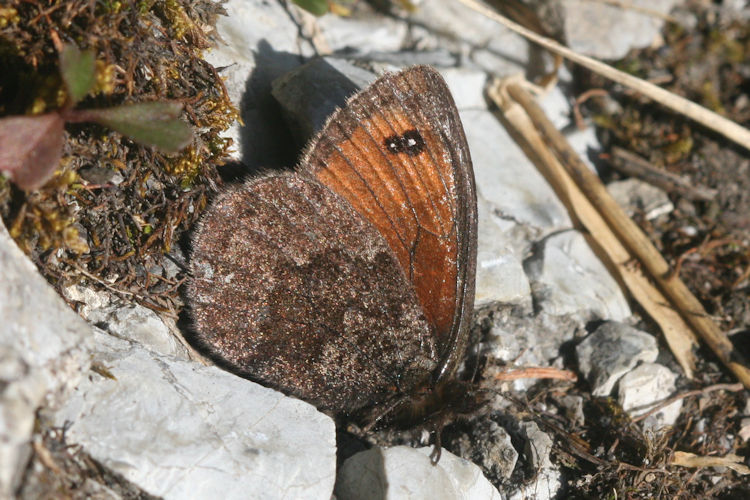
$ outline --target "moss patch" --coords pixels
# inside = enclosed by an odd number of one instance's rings
[[[133,102],[175,100],[184,104],[183,119],[193,126],[196,133],[194,143],[178,154],[168,155],[135,143],[110,130],[91,124],[67,125],[63,157],[55,176],[41,189],[27,194],[0,178],[0,214],[19,246],[34,260],[48,280],[60,287],[83,279],[104,286],[160,310],[173,310],[178,283],[149,272],[174,245],[181,232],[193,224],[206,202],[207,187],[217,180],[216,169],[232,145],[218,136],[237,115],[214,68],[201,58],[201,51],[211,45],[215,20],[222,10],[219,2],[175,0],[105,1],[72,0],[52,2],[32,1],[10,1],[0,11],[0,112],[0,116],[41,114],[60,107],[67,97],[59,75],[58,59],[63,43],[73,43],[82,49],[92,49],[96,57],[96,85],[79,107],[102,108]]]

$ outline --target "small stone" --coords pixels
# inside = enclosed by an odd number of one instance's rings
[[[103,185],[109,182],[115,174],[115,170],[105,167],[97,165],[91,165],[78,169],[78,175],[89,183],[94,184]]]
[[[643,363],[622,377],[618,383],[618,400],[623,409],[633,416],[638,416],[650,410],[654,403],[658,403],[674,394],[677,375],[666,367],[656,363]],[[674,424],[679,416],[682,406],[682,400],[678,400],[642,421],[644,428],[657,430]]]
[[[573,395],[566,395],[558,400],[565,410],[566,418],[576,425],[582,425],[585,423],[585,419],[583,411],[583,399],[581,396]]]
[[[164,272],[164,277],[173,281],[180,272],[180,268],[172,259],[165,257],[161,264],[163,268]]]
[[[750,418],[743,418],[740,422],[740,429],[738,435],[744,443],[750,441]]]
[[[580,369],[592,387],[592,395],[597,396],[605,396],[609,395],[617,382],[623,375],[631,370],[640,362],[654,362],[658,355],[658,348],[656,339],[651,335],[624,324],[615,322],[606,322],[599,327],[576,347],[576,352]]]
[[[537,500],[549,500],[555,498],[561,486],[560,473],[556,466],[552,464],[550,457],[553,441],[547,434],[541,431],[535,422],[522,422],[521,429],[526,438],[526,455],[530,458],[531,466],[535,472],[533,480],[527,484],[520,485],[518,489],[508,496],[508,500],[524,500],[533,498]]]
[[[557,315],[576,314],[588,319],[592,318],[622,320],[630,316],[631,312],[628,303],[619,286],[607,269],[592,250],[580,232],[571,230],[555,234],[545,239],[531,258],[527,259],[524,266],[532,283],[532,290],[536,304],[549,313]]]
[[[78,313],[85,319],[91,310],[101,309],[109,305],[111,301],[111,296],[108,292],[99,291],[76,284],[67,287],[62,290],[62,295],[70,302],[75,303]]]
[[[631,178],[613,182],[607,185],[607,189],[618,204],[631,216],[637,213],[643,213],[648,220],[652,220],[662,215],[672,212],[674,207],[666,192],[652,185],[635,178]]]
[[[183,359],[189,359],[188,350],[180,343],[160,317],[152,310],[137,304],[130,304],[116,303],[102,308],[89,310],[85,317],[90,322],[106,330],[113,335],[126,340],[136,341],[159,354],[173,356]]]
[[[443,449],[438,464],[432,465],[430,458],[432,447],[425,447],[417,449],[403,446],[398,446],[387,449],[375,448],[358,453],[346,460],[341,468],[337,479],[335,493],[338,498],[350,500],[391,500],[409,498],[428,498],[437,500],[484,499],[500,500],[502,497],[495,487],[490,484],[476,465],[462,459]]]
[[[472,462],[480,466],[489,474],[493,481],[510,479],[518,458],[518,453],[513,446],[510,436],[505,429],[496,422],[489,419],[485,419],[475,422],[472,426],[469,434],[465,434],[451,441],[451,448],[462,456],[471,458]]]

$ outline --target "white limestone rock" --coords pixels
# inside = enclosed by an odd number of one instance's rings
[[[605,396],[609,395],[617,382],[622,376],[631,370],[640,362],[654,362],[658,355],[658,348],[656,339],[652,335],[621,323],[613,322],[606,322],[599,327],[576,347],[579,368],[592,387],[592,395],[597,396]]]
[[[650,410],[654,404],[662,401],[673,395],[676,389],[675,382],[679,376],[663,365],[655,363],[643,363],[623,376],[618,383],[618,400],[623,409],[633,417],[641,415]],[[679,416],[682,406],[682,400],[680,399],[643,420],[643,428],[658,430],[664,427],[673,425]]]
[[[397,446],[388,449],[374,448],[358,453],[346,460],[341,469],[336,484],[336,495],[338,499],[355,500],[376,500],[415,499],[428,498],[436,500],[484,499],[498,500],[502,498],[496,488],[490,484],[476,465],[462,459],[443,449],[438,463],[434,466],[430,460],[431,446],[417,449],[404,446]]]
[[[630,316],[631,312],[628,303],[619,286],[607,269],[592,250],[580,232],[571,230],[558,233],[543,240],[534,255],[525,262],[525,268],[532,283],[532,288],[536,303],[549,314],[557,315],[576,314],[586,317],[592,316],[601,319],[622,320]]]
[[[630,0],[625,7],[621,7],[583,0],[561,0],[562,14],[564,21],[564,35],[568,46],[574,51],[602,59],[622,59],[631,49],[647,47],[660,40],[660,32],[665,20],[657,14],[667,14],[679,0]],[[658,15],[641,12],[638,8],[650,10]]]
[[[218,492],[222,498],[330,498],[335,478],[335,431],[333,421],[308,404],[238,377],[217,368],[158,355],[137,344],[97,332],[95,362],[105,367],[114,379],[93,373],[80,384],[65,406],[49,417],[58,425],[68,422],[67,442],[79,445],[98,462],[124,477],[149,493],[169,499],[194,498],[214,498]]]
[[[0,222],[0,466],[0,498],[9,498],[18,486],[30,454],[30,445],[38,408],[45,406],[54,407],[62,402],[88,365],[88,349],[91,343],[91,328],[60,298],[10,237],[4,225]]]

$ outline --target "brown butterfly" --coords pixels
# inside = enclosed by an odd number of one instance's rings
[[[454,101],[442,77],[430,67],[416,66],[395,74],[387,74],[350,99],[345,107],[336,111],[308,147],[296,171],[263,175],[220,193],[207,210],[194,236],[187,295],[198,341],[214,358],[233,371],[311,403],[331,414],[350,414],[366,408],[405,406],[414,395],[427,393],[454,377],[466,349],[474,299],[477,216],[475,182],[467,143]]]

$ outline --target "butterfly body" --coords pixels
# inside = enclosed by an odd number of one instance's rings
[[[208,209],[194,238],[188,296],[199,343],[216,359],[231,370],[305,400],[330,413],[341,414],[404,400],[453,376],[464,353],[473,304],[476,251],[476,199],[470,158],[456,108],[441,76],[428,67],[415,67],[379,79],[337,111],[310,145],[295,172],[262,175],[221,193]]]

